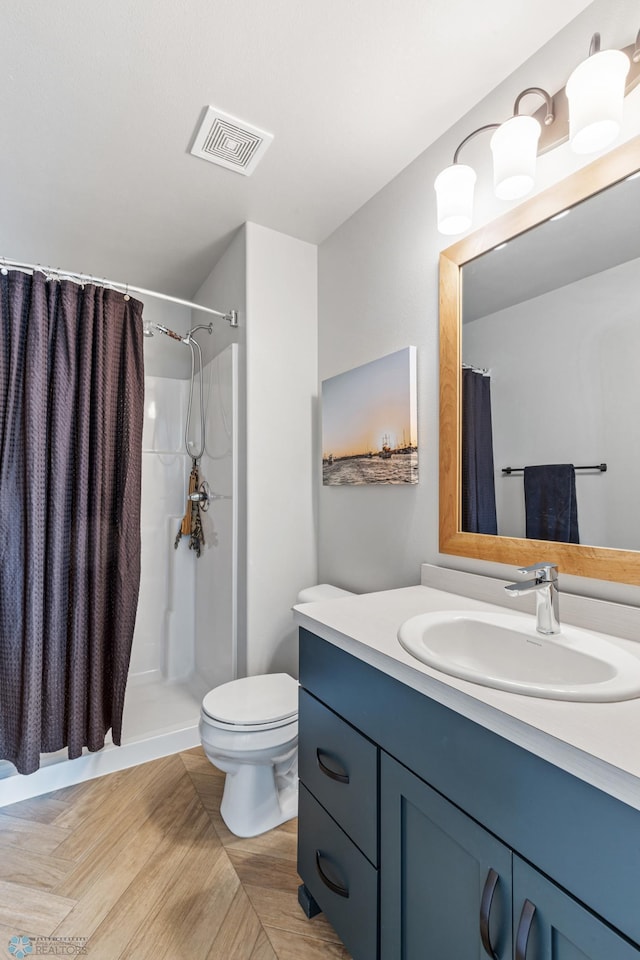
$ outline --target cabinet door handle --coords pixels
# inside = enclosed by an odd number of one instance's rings
[[[494,950],[491,942],[489,924],[493,898],[499,878],[498,873],[492,868],[490,868],[486,878],[481,899],[480,912],[480,934],[483,947],[487,955],[493,960],[500,960],[497,954]]]
[[[332,770],[324,764],[321,758],[321,749],[318,747],[316,751],[318,767],[324,775],[337,782],[345,784],[349,784],[350,780],[348,774],[339,774]]]
[[[321,852],[318,848],[315,852],[315,860],[317,873],[325,886],[336,894],[346,899],[349,899],[349,892],[348,888],[336,883],[326,876],[326,875],[322,869],[320,861],[321,857]]]
[[[536,909],[535,905],[527,899],[525,899],[522,910],[516,936],[516,943],[515,960],[526,960],[528,941],[533,919]]]

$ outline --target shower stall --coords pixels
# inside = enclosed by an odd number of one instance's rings
[[[41,769],[28,776],[19,776],[12,764],[0,760],[0,806],[194,746],[199,745],[198,724],[202,696],[214,686],[237,677],[238,508],[238,345],[234,342],[218,352],[208,344],[208,353],[214,355],[195,376],[190,431],[185,438],[191,384],[189,348],[159,335],[145,340],[145,399],[142,449],[141,558],[141,585],[124,710],[122,747],[108,743],[103,750],[68,761],[66,750],[42,756]],[[199,414],[201,397],[206,421],[206,441],[199,463],[201,479],[206,480],[210,494],[209,508],[202,516],[204,540],[201,556],[197,558],[186,536],[173,548],[186,509],[192,452],[197,453],[200,442]],[[146,323],[157,320],[181,331],[193,326],[189,310],[148,302],[144,312]]]

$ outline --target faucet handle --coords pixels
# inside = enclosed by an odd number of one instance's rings
[[[558,565],[554,563],[539,562],[528,566],[519,568],[519,572],[523,574],[538,573],[543,575],[540,579],[547,581],[557,580],[558,571]]]

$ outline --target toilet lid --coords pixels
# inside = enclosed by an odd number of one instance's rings
[[[289,674],[273,674],[248,677],[232,681],[215,688],[204,697],[202,708],[205,714],[214,720],[235,725],[260,725],[283,720],[296,715],[298,711],[298,684]]]

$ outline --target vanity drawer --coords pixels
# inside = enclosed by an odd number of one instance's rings
[[[354,960],[375,960],[378,955],[377,935],[378,921],[378,872],[304,786],[300,783],[299,808],[298,871],[307,889],[327,916]]]
[[[300,779],[373,864],[378,864],[378,748],[345,721],[301,688],[299,706],[299,773]]]

